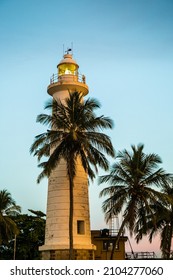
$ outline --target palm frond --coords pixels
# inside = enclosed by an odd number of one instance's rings
[[[63,103],[59,100],[48,101],[45,107],[47,109],[51,109],[52,113],[51,115],[41,114],[37,117],[37,120],[44,125],[49,125],[49,130],[46,132],[36,136],[35,140],[30,149],[30,152],[37,156],[39,162],[44,156],[49,157],[47,161],[37,165],[43,169],[38,178],[39,181],[46,176],[50,176],[51,172],[59,163],[60,159],[64,159],[66,160],[69,172],[74,171],[71,173],[75,174],[76,157],[79,156],[84,168],[92,180],[95,176],[92,167],[97,171],[97,165],[106,170],[107,170],[109,165],[105,155],[106,154],[112,157],[114,156],[114,150],[110,138],[105,134],[97,130],[110,129],[113,127],[113,122],[110,118],[102,116],[97,117],[94,111],[95,109],[100,108],[100,104],[94,99],[88,99],[83,101],[83,95],[77,92],[73,93],[69,92],[69,96]],[[73,154],[73,167],[69,165],[69,159]],[[88,158],[83,158],[85,153]]]

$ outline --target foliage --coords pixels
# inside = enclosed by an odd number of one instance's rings
[[[117,243],[125,227],[127,227],[132,235],[135,229],[136,222],[139,218],[145,229],[146,225],[146,216],[150,215],[152,223],[156,225],[156,217],[151,205],[158,203],[165,205],[168,203],[167,196],[159,191],[158,188],[161,187],[169,181],[171,177],[170,174],[166,174],[162,168],[158,168],[161,161],[160,157],[156,154],[145,154],[143,151],[144,145],[140,144],[136,147],[132,145],[132,153],[125,150],[118,153],[117,158],[118,161],[112,166],[111,173],[100,178],[100,183],[108,183],[111,185],[103,189],[100,194],[102,196],[110,196],[103,202],[103,208],[107,221],[112,218],[112,214],[119,214],[123,209],[123,220],[117,238]],[[114,250],[116,244],[114,244],[113,249]],[[112,252],[111,259],[113,256],[113,250]]]
[[[10,193],[6,190],[1,190],[0,193],[0,246],[2,243],[7,244],[9,240],[19,233],[15,222],[13,218],[20,213],[21,209],[20,206],[16,205],[16,204]]]
[[[35,140],[30,150],[38,159],[39,162],[44,156],[49,157],[49,159],[45,162],[40,163],[39,165],[43,170],[38,179],[38,183],[44,177],[50,175],[52,170],[56,167],[61,159],[65,159],[67,166],[67,171],[69,175],[74,177],[76,173],[76,169],[75,169],[77,157],[79,157],[82,163],[84,169],[92,180],[96,176],[92,168],[93,167],[97,173],[97,165],[108,171],[109,164],[105,156],[101,151],[105,152],[108,156],[114,156],[113,147],[109,137],[100,131],[107,128],[112,128],[113,126],[112,120],[103,116],[96,117],[94,110],[100,107],[99,102],[94,99],[88,99],[84,102],[82,95],[77,92],[69,94],[69,98],[66,97],[65,104],[60,101],[53,100],[46,104],[45,109],[51,109],[52,115],[42,114],[38,115],[37,121],[51,128],[46,132],[35,137]]]
[[[45,220],[43,217],[46,215],[40,211],[37,211],[29,210],[33,213],[38,213],[38,215],[34,216],[33,215],[21,214],[14,217],[13,218],[18,227],[20,232],[18,236],[16,238],[16,250],[15,259],[22,260],[33,260],[40,259],[40,254],[38,250],[39,246],[43,245],[44,241],[45,225]],[[13,259],[14,257],[14,247],[15,237],[14,235],[12,240],[10,240],[8,244],[2,244],[0,247],[0,259]]]
[[[172,258],[171,247],[173,232],[173,181],[171,181],[171,182],[164,185],[162,189],[162,193],[166,196],[169,203],[165,205],[163,205],[163,203],[158,202],[152,205],[151,206],[151,207],[156,218],[156,224],[152,223],[151,215],[146,216],[146,225],[144,228],[143,222],[142,224],[139,218],[137,222],[135,230],[136,234],[135,238],[136,238],[137,242],[142,239],[143,234],[148,234],[149,238],[149,241],[152,242],[153,238],[156,234],[160,235],[161,244],[160,242],[160,248],[162,252],[162,257],[163,259],[167,259]]]

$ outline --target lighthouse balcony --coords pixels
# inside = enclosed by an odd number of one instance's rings
[[[58,82],[77,82],[85,84],[86,82],[85,76],[81,74],[76,75],[72,74],[62,74],[64,75],[53,74],[50,79],[50,85]]]
[[[49,95],[50,94],[52,96],[57,93],[60,92],[68,91],[72,92],[75,91],[82,92],[84,96],[85,95],[88,94],[89,89],[85,81],[85,76],[80,74],[76,75],[72,74],[63,74],[61,75],[57,74],[53,74],[51,78],[50,79],[50,83],[47,89]]]

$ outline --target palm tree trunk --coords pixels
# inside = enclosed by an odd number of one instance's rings
[[[124,219],[119,230],[117,235],[113,243],[113,247],[111,253],[110,260],[113,260],[114,252],[115,249],[118,244],[119,241],[122,233],[124,229],[125,223],[126,225],[127,218],[128,217],[124,218]]]
[[[73,189],[74,185],[73,178],[70,177],[73,177],[69,175],[69,193],[70,199],[69,216],[69,259],[72,260],[74,259],[73,244]]]
[[[167,232],[166,236],[167,238],[166,242],[167,241],[163,249],[163,255],[165,259],[169,259],[170,258],[171,248],[172,239],[173,225],[171,224],[167,226],[168,228],[167,227]]]
[[[170,259],[171,250],[172,236],[173,230],[173,226],[171,222],[169,229],[169,235],[168,246],[167,250],[168,248],[167,259]]]

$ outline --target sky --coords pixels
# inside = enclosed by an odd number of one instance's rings
[[[57,71],[56,67],[62,58],[64,50],[73,46],[73,56],[79,65],[79,71],[86,76],[86,81],[89,87],[89,97],[93,97],[99,100],[102,106],[96,113],[111,117],[114,121],[114,129],[106,132],[110,136],[116,152],[123,149],[131,150],[131,145],[144,143],[144,153],[157,153],[161,158],[163,162],[161,166],[168,172],[173,173],[173,127],[171,123],[173,119],[173,77],[173,0],[75,0],[71,1],[47,0],[0,0],[0,76],[1,98],[0,121],[0,189],[7,189],[15,200],[22,208],[22,213],[27,213],[27,209],[40,210],[46,213],[47,189],[47,179],[43,180],[39,185],[35,182],[40,171],[37,167],[37,159],[30,155],[29,150],[35,136],[45,131],[45,127],[36,123],[36,116],[43,112],[44,105],[48,98],[47,89],[51,75]],[[107,227],[101,207],[103,200],[99,198],[100,190],[105,186],[98,186],[97,178],[89,187],[91,225],[91,229],[101,229]],[[158,239],[151,247],[147,241],[138,246],[133,242],[134,250],[158,250],[159,244]],[[99,175],[106,174],[101,170]],[[110,164],[114,163],[110,158]]]

